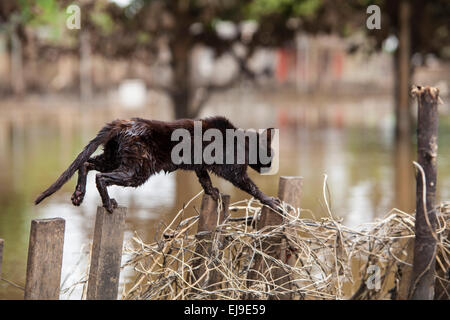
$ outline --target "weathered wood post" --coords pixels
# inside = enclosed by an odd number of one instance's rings
[[[87,297],[88,300],[115,300],[118,296],[118,290],[122,252],[126,211],[126,207],[118,207],[111,215],[105,208],[98,206],[97,211],[94,233],[88,282]]]
[[[3,254],[4,240],[2,239],[0,239],[0,279],[2,276],[2,266]]]
[[[404,252],[404,257],[401,259],[408,264],[399,264],[399,273],[401,276],[398,286],[398,290],[397,294],[395,298],[397,300],[408,300],[412,274],[412,268],[414,252],[414,239],[410,238],[400,241],[404,246],[402,251]]]
[[[299,209],[301,205],[302,188],[303,182],[303,177],[293,176],[282,176],[279,180],[278,198],[291,206],[296,209]],[[285,246],[282,248],[285,259],[289,265],[295,265],[294,256],[289,253],[289,249],[285,240],[283,240]],[[287,235],[291,234],[294,230],[286,230]],[[292,211],[287,207],[288,212]],[[283,217],[284,221],[287,217]]]
[[[300,208],[300,203],[303,177],[280,177],[278,195],[279,199],[289,204],[295,208]],[[261,250],[276,259],[292,265],[294,262],[291,257],[285,237],[281,236],[268,237],[264,242],[262,242]],[[257,224],[257,229],[260,230],[264,229],[270,231],[284,223],[286,218],[281,213],[277,212],[266,206],[262,208],[260,219]],[[270,276],[274,281],[275,284],[288,290],[291,289],[291,275],[285,270],[275,265],[270,266]],[[262,263],[262,255],[256,255],[252,269],[247,276],[249,280],[248,285],[251,285],[251,281],[257,279],[258,275],[258,271],[263,273],[265,268]],[[285,300],[292,299],[292,294],[289,293],[285,294],[278,294],[273,299]],[[291,230],[285,230],[287,237]],[[245,298],[253,299],[252,295]]]
[[[418,86],[411,91],[417,97],[418,105],[417,136],[418,162],[423,171],[418,168],[416,176],[416,211],[415,234],[412,280],[410,288],[410,299],[433,299],[434,293],[435,271],[436,243],[436,232],[437,221],[435,203],[437,172],[438,126],[438,116],[439,90],[435,88]],[[426,180],[426,185],[424,186],[422,178]]]
[[[60,292],[60,285],[65,226],[65,220],[61,218],[54,218],[52,219],[38,219],[32,220],[29,244],[24,300],[58,300]]]
[[[222,202],[222,206],[219,213],[218,207],[219,203],[210,196],[205,194],[202,199],[201,207],[196,237],[199,241],[195,249],[196,256],[193,260],[192,266],[193,268],[193,278],[194,282],[202,278],[197,287],[202,287],[208,290],[215,290],[221,280],[220,273],[214,270],[205,275],[207,268],[206,261],[203,257],[207,258],[214,254],[218,254],[218,258],[220,259],[221,251],[213,252],[213,242],[216,230],[218,225],[222,224],[229,214],[228,207],[229,209],[230,196],[228,195],[221,194]],[[217,240],[220,244],[224,244],[223,236],[219,236]],[[214,261],[213,264],[209,267],[214,267]]]

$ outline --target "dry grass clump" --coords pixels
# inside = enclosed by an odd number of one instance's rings
[[[125,249],[131,258],[126,265],[133,266],[137,275],[133,282],[127,284],[122,299],[267,299],[283,297],[294,299],[388,299],[405,297],[412,257],[412,247],[414,236],[414,216],[404,212],[394,209],[383,219],[360,228],[350,229],[331,216],[317,220],[303,218],[303,210],[290,207],[283,202],[284,222],[278,226],[259,230],[254,226],[261,213],[261,205],[255,200],[247,200],[230,205],[230,216],[212,232],[209,242],[197,233],[198,215],[187,218],[183,216],[191,209],[189,205],[179,212],[171,223],[159,233],[154,243],[146,244],[137,235],[133,239],[133,244]],[[441,299],[450,296],[445,290],[449,285],[450,255],[449,230],[450,205],[446,203],[439,208],[438,251],[436,267],[438,276],[436,284],[442,286]],[[271,241],[287,254],[279,256],[268,254]],[[196,268],[205,268],[199,279],[194,276]],[[207,254],[199,254],[199,245],[208,247]],[[259,269],[252,270],[258,258],[261,263]],[[284,279],[276,278],[279,274],[285,275]]]

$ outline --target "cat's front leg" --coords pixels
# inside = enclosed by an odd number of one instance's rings
[[[278,198],[270,197],[264,194],[248,176],[245,172],[240,178],[235,178],[239,175],[232,175],[233,178],[228,181],[232,182],[236,186],[244,191],[248,193],[265,205],[269,206],[271,208],[276,211],[278,211],[278,208],[281,203]]]
[[[220,195],[220,191],[216,188],[214,187],[213,186],[208,173],[205,169],[198,169],[200,170],[195,170],[196,173],[200,183],[204,190],[206,194],[210,195],[215,201],[218,201]]]

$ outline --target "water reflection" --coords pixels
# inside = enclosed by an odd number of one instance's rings
[[[0,237],[5,239],[3,277],[24,285],[29,230],[31,219],[38,218],[61,217],[66,219],[66,229],[62,278],[64,287],[78,280],[86,270],[89,245],[93,233],[96,208],[100,201],[94,182],[94,174],[89,175],[85,200],[81,207],[73,207],[70,203],[70,196],[75,184],[74,178],[59,192],[38,207],[31,205],[34,197],[56,179],[101,125],[94,121],[85,121],[82,128],[73,123],[70,115],[58,115],[56,119],[42,118],[24,126],[24,121],[13,121],[0,126]],[[275,176],[262,176],[250,171],[251,177],[266,194],[277,195],[278,180],[280,175],[300,175],[304,177],[304,187],[302,207],[312,210],[316,218],[328,215],[324,208],[323,193],[324,173],[328,176],[328,184],[331,194],[330,203],[333,214],[344,219],[345,224],[353,226],[371,221],[386,214],[393,206],[409,212],[414,208],[414,174],[411,163],[414,147],[407,143],[395,144],[385,128],[372,127],[344,129],[335,128],[283,129],[280,133],[280,171]],[[192,171],[155,175],[144,185],[136,189],[110,187],[110,193],[120,204],[128,207],[125,239],[128,240],[136,233],[146,241],[152,241],[160,223],[168,223],[182,206],[202,189]],[[450,184],[449,145],[450,130],[443,128],[440,134],[438,188],[441,198],[448,198]],[[249,196],[222,179],[213,176],[213,183],[224,193],[230,194],[233,203]],[[22,299],[23,292],[0,281],[0,298]],[[81,296],[81,285],[70,297],[77,299]],[[192,203],[197,209],[200,205],[200,198]],[[130,274],[125,270],[121,277],[125,277]]]
[[[409,141],[395,141],[394,164],[395,168],[394,172],[395,176],[395,206],[400,210],[408,212],[414,210],[415,204],[414,205],[415,197],[415,182],[413,166],[411,159],[414,159],[412,153],[412,143]]]

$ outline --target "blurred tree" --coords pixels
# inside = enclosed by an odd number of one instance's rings
[[[19,6],[15,1],[7,0],[0,2],[0,31],[6,33],[9,41],[8,46],[11,53],[10,64],[10,81],[11,89],[15,94],[20,96],[25,91],[25,82],[23,78],[23,73],[22,48],[20,39],[24,37],[24,31],[23,27],[19,22],[20,20],[18,12]]]
[[[448,0],[436,0],[432,1],[422,0],[352,0],[348,2],[354,12],[364,12],[368,6],[374,4],[380,7],[382,16],[381,21],[381,29],[366,29],[364,23],[360,25],[369,37],[375,40],[374,50],[380,50],[388,37],[393,35],[399,42],[394,54],[395,91],[396,123],[396,136],[401,140],[406,137],[410,137],[411,129],[410,97],[411,81],[416,65],[425,63],[427,54],[432,54],[436,57],[448,60],[450,56],[450,4]],[[413,64],[413,57],[415,57],[415,64]]]
[[[56,45],[62,49],[64,43],[60,43],[64,32],[62,26],[66,18],[65,12],[61,10],[57,1],[53,0],[30,1],[22,0],[2,0],[0,3],[0,32],[6,34],[7,46],[10,53],[10,74],[9,74],[12,92],[20,97],[24,93],[30,83],[25,81],[24,72],[24,60],[31,60],[31,65],[27,66],[31,70],[27,70],[29,74],[38,77],[36,62],[33,58],[39,54],[36,50],[42,47],[42,43],[36,43],[36,39],[30,31],[35,28],[46,28],[41,30],[41,34],[45,34],[51,44]]]
[[[116,9],[108,12],[114,22],[120,21],[120,25],[115,24],[110,30],[112,37],[105,35],[100,42],[101,46],[97,50],[115,51],[118,55],[136,53],[136,44],[154,57],[160,56],[163,49],[170,53],[168,65],[171,71],[170,81],[166,83],[154,83],[154,88],[162,90],[167,94],[173,105],[176,118],[196,117],[212,93],[230,88],[242,76],[253,79],[257,76],[247,63],[258,47],[279,46],[294,38],[296,27],[295,18],[311,18],[320,6],[321,0],[227,0],[173,0],[169,1],[155,0],[134,0],[120,12]],[[229,79],[220,83],[194,83],[191,59],[193,51],[199,45],[212,49],[216,59],[224,55],[229,55],[235,59],[239,70]],[[247,27],[243,24],[250,21]],[[121,38],[120,44],[116,39]]]
[[[65,9],[71,2],[67,0],[16,1],[4,0],[0,9],[0,18],[8,22],[15,13],[19,16],[16,25],[20,27],[46,28],[48,36],[45,44],[41,39],[38,44],[42,48],[55,47],[59,50],[80,50],[82,61],[88,52],[98,53],[108,57],[125,57],[143,60],[150,64],[158,60],[164,50],[170,52],[168,66],[171,71],[170,81],[166,83],[154,83],[154,88],[162,90],[167,94],[173,104],[176,118],[196,117],[213,92],[230,88],[242,76],[255,79],[255,72],[248,66],[248,62],[258,47],[281,46],[292,39],[298,26],[300,17],[310,28],[317,29],[327,24],[317,25],[313,17],[325,0],[130,0],[126,6],[118,6],[114,1],[100,0],[84,0],[77,3],[81,8],[81,32],[71,32],[64,28],[61,19],[65,14]],[[213,49],[215,58],[228,54],[237,62],[238,70],[233,77],[222,83],[197,84],[193,82],[191,61],[193,50],[200,45]],[[80,77],[84,78],[82,71]]]
[[[63,26],[66,15],[65,8],[73,2],[69,0],[14,1],[2,0],[0,4],[0,25],[14,24],[15,34],[25,42],[26,38],[24,30],[28,28],[46,28],[47,42],[40,41],[34,45],[39,46],[37,55],[42,56],[49,52],[48,47],[58,48],[50,52],[71,51],[81,54],[92,52],[113,58],[122,57],[142,60],[152,65],[168,52],[166,65],[170,70],[170,80],[158,82],[155,78],[154,88],[165,91],[173,104],[176,117],[196,117],[213,92],[229,88],[235,84],[240,77],[255,79],[256,75],[248,63],[258,48],[283,46],[291,41],[297,32],[310,33],[322,32],[335,33],[345,36],[361,31],[374,40],[375,44],[371,51],[382,49],[384,41],[390,36],[396,36],[399,44],[395,54],[397,132],[406,134],[410,131],[409,108],[409,87],[413,71],[412,56],[424,57],[428,52],[443,58],[449,58],[449,21],[450,7],[447,0],[350,0],[346,1],[318,0],[130,0],[126,1],[84,0],[78,2],[82,15],[81,30],[69,30]],[[226,82],[197,83],[193,82],[192,53],[197,46],[205,46],[213,50],[216,59],[228,54],[237,61],[238,71]],[[367,6],[377,4],[381,9],[381,29],[366,29]],[[126,4],[120,6],[114,2]]]

